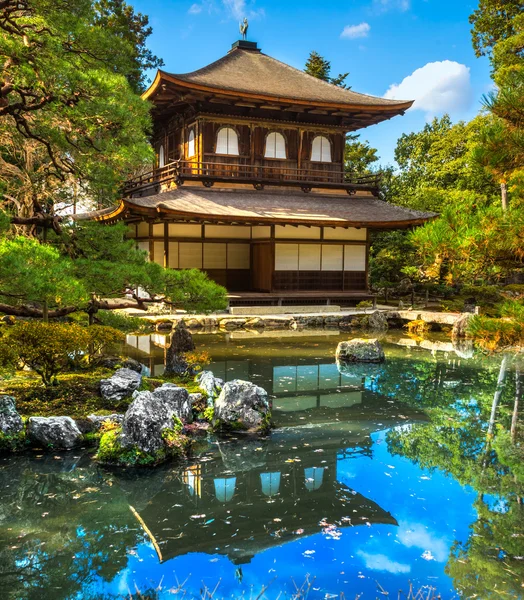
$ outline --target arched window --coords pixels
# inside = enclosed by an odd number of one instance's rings
[[[158,160],[158,164],[159,168],[161,168],[165,166],[164,148],[162,144],[159,149]]]
[[[195,154],[195,134],[194,129],[191,129],[189,133],[188,140],[187,157],[193,157]]]
[[[239,155],[238,136],[236,132],[233,128],[227,127],[223,127],[218,131],[216,149],[216,154]]]
[[[286,146],[285,139],[283,135],[277,132],[272,132],[266,137],[265,158],[269,158],[286,159]]]
[[[317,162],[332,162],[331,155],[331,145],[329,141],[326,137],[322,136],[316,136],[313,141],[312,148],[311,156],[311,160]]]

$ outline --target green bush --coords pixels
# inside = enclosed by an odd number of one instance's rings
[[[37,372],[46,386],[56,383],[56,376],[72,364],[76,364],[88,352],[90,339],[87,329],[76,324],[48,323],[36,321],[17,322],[7,330],[0,345],[0,354],[5,359],[7,355],[16,356],[17,361]]]
[[[97,325],[92,325],[87,328],[87,330],[89,337],[90,355],[101,354],[110,346],[124,340],[125,338],[124,334],[120,331],[112,327]]]
[[[101,310],[96,313],[96,318],[100,323],[102,325],[114,328],[126,333],[147,331],[152,328],[152,325],[148,322],[139,317],[131,316],[126,314],[108,310]]]
[[[489,350],[494,350],[498,348],[516,345],[524,345],[524,303],[517,301],[507,301],[498,307],[501,318],[493,318],[482,316],[474,316],[470,321],[468,328],[468,334],[483,347]]]
[[[71,367],[78,367],[92,353],[99,353],[110,344],[114,343],[123,337],[120,332],[112,328],[100,326],[83,327],[75,323],[47,323],[39,321],[21,321],[6,330],[0,340],[0,365],[15,367],[19,363],[33,370],[39,375],[46,386],[57,383],[57,375]]]

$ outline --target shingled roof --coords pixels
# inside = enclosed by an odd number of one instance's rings
[[[255,49],[248,49],[241,45],[235,47],[223,57],[207,66],[189,73],[177,74],[159,71],[151,87],[144,94],[145,99],[153,96],[163,80],[186,87],[196,88],[206,91],[220,91],[231,94],[253,95],[277,102],[288,101],[305,104],[312,103],[316,105],[333,106],[341,108],[361,108],[402,112],[406,110],[412,105],[412,101],[391,100],[354,92],[326,82],[277,60]]]
[[[417,211],[396,206],[369,196],[356,196],[348,197],[317,193],[304,194],[300,191],[260,191],[240,189],[213,189],[194,187],[181,187],[174,190],[140,198],[126,198],[116,210],[98,217],[101,221],[118,218],[124,211],[175,218],[230,222],[303,224],[310,225],[353,226],[375,228],[400,228],[420,224],[436,216],[435,213]]]

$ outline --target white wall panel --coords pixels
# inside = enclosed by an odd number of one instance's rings
[[[275,237],[283,239],[320,239],[321,235],[321,228],[318,227],[297,226],[299,227],[277,225],[275,228]]]
[[[347,228],[334,228],[324,227],[324,239],[329,240],[344,240],[365,241],[367,238],[367,229]]]
[[[366,265],[366,246],[354,245],[344,245],[344,271],[365,271]]]
[[[183,242],[179,244],[179,268],[202,268],[202,243],[194,242]]]
[[[338,271],[343,269],[343,245],[323,245],[322,250],[322,271]]]
[[[227,243],[227,269],[250,269],[250,244],[245,244]]]
[[[185,238],[201,238],[202,226],[198,224],[171,223],[170,223],[168,227],[168,234],[170,237]]]
[[[167,243],[169,248],[168,263],[168,268],[179,268],[179,246],[178,242],[171,242],[171,241]]]
[[[164,240],[158,241],[153,242],[153,261],[160,265],[164,266]]]
[[[153,237],[164,237],[164,223],[160,223],[158,224],[153,224]]]
[[[250,239],[251,235],[251,228],[248,226],[239,226],[217,225],[205,225],[205,237],[208,238],[242,239]]]
[[[226,243],[204,243],[204,269],[226,269]]]
[[[149,223],[145,222],[146,221],[142,221],[138,223],[137,228],[137,236],[140,237],[149,237]]]
[[[275,270],[298,270],[298,266],[299,244],[275,244]]]
[[[269,226],[253,226],[252,229],[252,238],[255,239],[265,239],[270,238],[271,234],[271,227]]]
[[[299,270],[316,270],[316,271],[320,270],[321,258],[321,244],[300,244],[299,251]]]

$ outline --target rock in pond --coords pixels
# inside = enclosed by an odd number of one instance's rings
[[[18,434],[23,428],[23,421],[16,409],[16,399],[7,395],[0,395],[0,433],[7,435],[11,435]]]
[[[116,423],[121,424],[124,418],[124,414],[115,413],[108,415],[88,415],[87,420],[91,425],[91,431],[96,431],[100,430],[101,426],[106,423]]]
[[[381,345],[377,339],[370,339],[356,338],[351,340],[339,343],[336,350],[336,361],[347,362],[380,363],[385,361],[385,355]]]
[[[177,420],[188,421],[191,417],[191,407],[189,395],[186,389],[178,387],[173,384],[167,383],[158,388],[153,392],[146,391],[136,393],[133,400],[126,413],[122,425],[122,433],[120,441],[122,447],[129,447],[133,446],[149,454],[154,454],[163,449],[165,445],[163,434],[166,430],[172,430]]]
[[[140,373],[128,368],[120,368],[110,378],[101,380],[100,383],[100,389],[102,397],[107,400],[119,401],[127,397],[129,397],[137,390],[141,383],[142,377]]]
[[[367,328],[378,331],[387,331],[388,327],[388,321],[385,313],[377,310],[370,314],[367,318]]]
[[[467,332],[470,322],[474,315],[470,313],[463,313],[455,322],[452,329],[452,340],[466,339],[467,335]]]
[[[224,385],[224,381],[220,378],[216,378],[211,371],[202,371],[196,378],[197,384],[198,382],[200,388],[207,396],[208,401],[207,402],[208,406],[213,406],[213,402],[219,395]]]
[[[268,431],[270,427],[271,412],[267,392],[262,388],[250,382],[241,380],[234,380],[224,384],[219,396],[215,401],[214,408],[213,428],[232,431],[248,431],[264,433]]]
[[[83,440],[82,434],[75,422],[72,418],[64,416],[56,417],[29,417],[27,429],[28,435],[31,442],[40,446],[55,449],[62,449],[69,450],[80,444]]]

